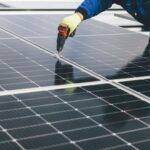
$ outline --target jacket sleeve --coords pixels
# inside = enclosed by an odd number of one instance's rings
[[[86,19],[90,18],[94,16],[95,16],[104,11],[110,7],[112,6],[113,2],[113,0],[84,0],[82,4],[76,9],[76,12],[79,12],[83,14],[85,20]]]

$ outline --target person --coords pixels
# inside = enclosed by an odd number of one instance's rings
[[[75,13],[69,16],[64,18],[60,24],[63,25],[68,26],[70,30],[69,35],[74,32],[80,23],[85,20],[93,17],[97,15],[111,7],[114,3],[118,4],[121,6],[130,14],[137,20],[146,26],[150,27],[150,0],[84,0],[80,6],[76,9]]]

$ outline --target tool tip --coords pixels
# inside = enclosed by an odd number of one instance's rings
[[[60,53],[56,53],[55,55],[58,60],[60,60],[61,56]]]
[[[62,48],[57,48],[57,52],[60,53],[62,50]]]

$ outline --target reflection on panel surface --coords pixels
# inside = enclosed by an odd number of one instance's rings
[[[24,37],[31,37],[36,36],[34,37],[47,36],[56,36],[57,34],[57,28],[62,19],[68,15],[56,15],[52,14],[52,15],[9,15],[2,16],[1,14],[0,21],[0,27],[5,28],[5,29],[17,34],[18,35]],[[117,34],[118,32],[121,33],[130,33],[130,31],[127,31],[121,28],[117,28],[113,26],[105,24],[106,23],[101,23],[101,26],[98,25],[100,24],[96,21],[90,21],[88,20],[83,23],[78,30],[77,35],[86,35],[109,34]],[[93,28],[96,30],[91,30],[89,29]]]
[[[70,65],[60,61],[53,57],[30,45],[25,43],[20,40],[16,39],[1,39],[0,43],[1,47],[0,52],[0,84],[2,89],[10,90],[14,89],[18,89],[35,87],[44,86],[57,85],[61,85],[73,83],[80,83],[90,81],[96,81],[97,79],[77,69]]]
[[[150,75],[149,66],[150,66],[149,55],[149,46],[147,46],[148,42],[148,37],[146,36],[134,33],[118,27],[111,26],[101,22],[97,22],[92,20],[88,20],[81,24],[77,31],[75,38],[71,38],[67,41],[63,52],[63,56],[91,70],[109,79],[114,79],[134,77],[145,76]],[[56,52],[56,46],[57,26],[65,15],[34,15],[28,16],[22,15],[24,16],[6,16],[0,18],[0,27],[4,28],[7,30],[20,36],[28,39],[28,40],[53,52]]]
[[[68,40],[62,53],[62,55],[68,59],[81,65],[105,77],[109,79],[114,79],[127,78],[145,76],[150,75],[149,67],[150,65],[150,51],[149,44],[147,40],[147,37],[140,35],[136,34],[134,35],[122,35],[114,36],[112,35],[108,37],[109,36],[83,37],[77,37],[73,39]],[[39,45],[51,51],[55,52],[56,39],[52,38],[31,38],[28,40],[30,40]],[[133,41],[130,44],[129,41]],[[139,43],[136,42],[139,41]]]

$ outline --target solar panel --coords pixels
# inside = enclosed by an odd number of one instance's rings
[[[49,36],[47,37],[56,36],[57,34],[57,28],[60,22],[66,15],[20,15],[6,15],[0,17],[0,26],[20,36],[25,37],[34,37]],[[123,34],[132,33],[129,31],[125,30],[121,28],[117,28],[113,26],[105,24],[106,23],[98,23],[97,21],[91,20],[93,21],[85,21],[80,27],[76,35],[91,35],[112,34],[125,33]],[[97,30],[92,30],[90,29],[93,28]],[[85,27],[86,25],[86,29]]]
[[[139,134],[139,138],[135,138],[134,141],[125,137],[135,132],[145,131],[145,130],[149,131],[149,123],[143,120],[144,117],[150,115],[150,110],[141,117],[137,117],[139,111],[148,106],[148,104],[129,94],[108,84],[102,84],[100,85],[75,88],[72,92],[68,89],[41,92],[22,94],[10,95],[6,102],[4,102],[4,96],[0,98],[0,108],[1,136],[0,149],[42,149],[40,150],[51,149],[55,150],[59,149],[88,150],[92,149],[96,150],[101,149],[120,149],[118,148],[127,149],[136,149],[145,143],[145,141],[149,140],[148,131],[143,134]]]
[[[135,90],[149,97],[150,97],[150,80],[148,79],[146,80],[139,80],[133,81],[121,82],[121,84],[126,85],[124,86],[130,87],[130,88]]]
[[[73,1],[69,2],[71,1],[66,2],[60,1],[59,3],[54,1],[43,1],[42,4],[37,1],[38,2],[30,1],[30,3],[29,3],[25,1],[24,1],[21,3],[13,2],[15,1],[3,2],[3,3],[8,5],[12,8],[17,9],[27,9],[25,10],[29,9],[32,10],[36,9],[37,11],[37,9],[44,10],[44,8],[46,12],[47,8],[49,10],[55,10],[55,9],[59,10],[61,9],[66,10],[64,9],[68,10],[72,9],[72,10],[78,7],[81,2],[80,0],[75,2]],[[120,8],[116,7],[114,8],[118,9]]]
[[[22,41],[18,39],[1,39],[0,42],[1,47],[0,52],[0,85],[2,90],[11,90],[28,88],[46,86],[56,85],[60,85],[74,83],[79,83],[91,81],[95,81],[99,80],[97,79],[62,61],[60,61],[50,55],[48,55],[42,51],[37,48]]]
[[[144,50],[145,47],[144,44],[140,45],[137,49],[135,44],[137,42],[133,42],[133,45],[128,46],[128,48],[124,46],[126,42],[119,43],[119,39],[122,39],[122,41],[126,41],[126,39],[130,39],[130,41],[133,41],[137,39],[138,35],[119,35],[121,36],[116,36],[116,40],[112,41],[110,40],[114,38],[114,36],[105,37],[101,36],[91,37],[79,37],[70,41],[63,51],[63,56],[67,58],[72,61],[77,63],[109,79],[129,78],[133,77],[146,76],[150,74],[149,69],[149,57]],[[42,38],[44,39],[38,38],[40,39],[37,38],[33,39],[29,39],[31,40],[47,49],[48,49],[48,45],[51,41],[51,43],[55,43],[53,38]],[[112,45],[107,44],[107,41],[110,41],[119,45],[121,46],[118,48]],[[142,43],[145,43],[144,38],[142,38]],[[51,50],[50,47],[49,50]]]
[[[0,29],[0,39],[6,39],[4,38],[8,39],[7,38],[9,39],[14,37],[12,36],[9,34],[8,34]]]
[[[0,3],[0,8],[2,9],[9,8],[9,6],[3,3]]]
[[[80,26],[78,30],[75,38],[71,38],[67,41],[62,55],[73,62],[76,63],[109,79],[115,79],[137,77],[142,76],[146,76],[150,74],[149,67],[149,56],[147,52],[148,37],[144,35],[139,34],[117,27],[112,26],[101,22],[97,22],[93,20],[89,20],[91,21],[86,21]],[[61,19],[65,16],[61,15],[30,15],[26,16],[9,16],[1,17],[0,20],[1,20],[0,25],[3,28],[25,38],[30,41],[52,52],[56,52],[56,43],[57,27]]]

